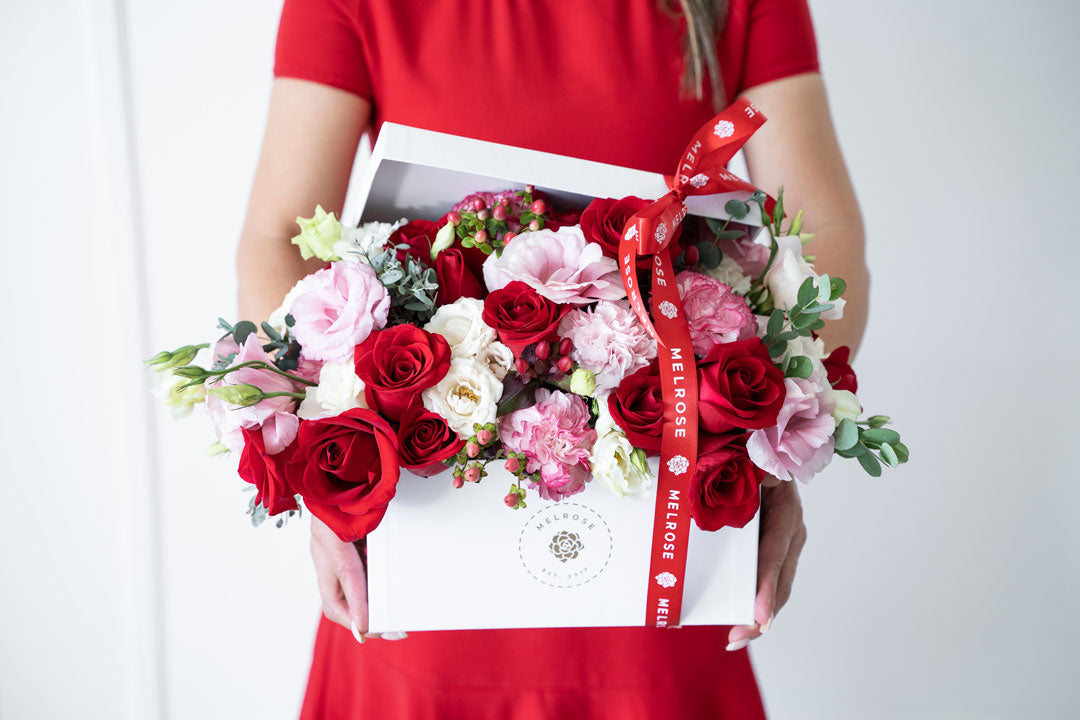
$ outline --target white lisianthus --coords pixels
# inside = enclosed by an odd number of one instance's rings
[[[353,364],[349,362],[325,362],[320,370],[319,383],[316,387],[307,387],[305,392],[306,396],[301,402],[297,412],[299,419],[310,420],[334,416],[355,408],[368,408],[364,395],[364,383],[355,373]]]
[[[480,350],[477,360],[488,367],[500,381],[504,380],[506,375],[513,366],[515,357],[509,347],[499,341],[493,341]]]
[[[453,303],[439,307],[432,318],[424,327],[426,331],[441,334],[450,345],[453,358],[466,358],[475,359],[496,340],[496,331],[485,323],[482,318],[484,302],[476,298],[462,297]]]
[[[372,222],[366,223],[356,228],[342,226],[340,238],[334,246],[334,253],[342,259],[357,260],[379,252],[386,248],[387,243],[392,233],[407,222],[404,218],[395,223]]]
[[[620,428],[614,423],[607,408],[607,397],[599,397],[597,402],[599,414],[596,424],[597,438],[591,449],[590,466],[593,477],[618,497],[623,499],[639,497],[653,486],[653,475],[648,465],[643,451],[634,448]]]
[[[442,416],[462,438],[474,435],[474,423],[485,424],[495,422],[498,402],[503,392],[502,383],[488,366],[475,359],[458,357],[451,360],[449,371],[439,383],[423,391],[422,398],[425,408]]]
[[[819,277],[813,268],[802,256],[802,243],[798,236],[789,236],[777,238],[778,248],[774,261],[764,279],[773,301],[775,307],[790,308],[796,304],[799,287],[808,276],[814,278],[816,284]],[[819,316],[825,320],[841,319],[846,301],[842,298],[830,302],[835,306]]]
[[[303,281],[301,280],[289,290],[281,304],[276,310],[272,312],[267,322],[280,336],[284,336],[287,327],[285,321],[285,317],[290,313],[292,304],[296,297],[302,294],[304,290]]]
[[[173,376],[171,372],[155,373],[156,383],[153,393],[155,397],[162,401],[165,406],[169,407],[173,418],[180,419],[190,415],[195,405],[205,401],[206,393],[205,387],[201,384],[181,389],[189,380]]]
[[[729,286],[737,293],[745,296],[750,290],[752,282],[751,278],[743,273],[742,269],[736,261],[729,256],[725,255],[718,266],[714,268],[705,268],[699,265],[701,272]]]
[[[833,389],[833,394],[836,402],[836,406],[832,414],[835,424],[838,425],[845,419],[850,419],[855,422],[862,410],[861,404],[856,395],[850,391],[846,390],[837,390]]]

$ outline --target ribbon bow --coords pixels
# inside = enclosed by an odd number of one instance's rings
[[[690,520],[687,490],[696,468],[698,432],[697,375],[693,349],[678,290],[669,247],[678,234],[687,210],[683,201],[687,196],[745,191],[751,194],[758,189],[725,169],[729,160],[766,119],[751,103],[742,98],[701,127],[692,138],[673,176],[665,176],[671,191],[630,218],[623,230],[619,256],[620,271],[630,303],[641,323],[657,341],[664,405],[664,416],[645,624],[655,626],[679,626]],[[638,255],[653,255],[651,302],[655,327],[638,289],[637,264]],[[774,201],[766,197],[766,211],[772,212]]]

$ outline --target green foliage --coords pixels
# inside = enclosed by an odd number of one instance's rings
[[[398,257],[398,250],[408,250],[409,246],[402,244],[367,254],[366,259],[389,294],[391,301],[387,325],[407,324],[424,325],[434,315],[438,286],[437,276],[434,269],[410,255],[406,255],[404,264]]]
[[[834,452],[844,458],[856,458],[865,471],[874,478],[882,474],[882,464],[895,468],[909,460],[909,451],[900,439],[900,435],[897,431],[881,427],[890,420],[886,416],[876,415],[865,420],[856,421],[846,418],[839,423],[834,433]]]

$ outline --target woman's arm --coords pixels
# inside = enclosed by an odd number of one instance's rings
[[[305,262],[290,241],[297,232],[296,216],[311,216],[317,203],[340,214],[358,143],[370,117],[370,103],[352,94],[308,81],[280,78],[274,82],[265,137],[239,245],[237,257],[240,318],[258,322],[265,320],[297,281],[323,264],[319,260]],[[348,628],[353,622],[361,631],[366,629],[367,605],[364,567],[356,547],[342,541],[314,516],[311,529],[311,550],[326,617]]]
[[[785,207],[795,210],[804,209],[806,217],[805,231],[816,233],[806,252],[816,255],[815,270],[842,278],[847,282],[845,314],[842,320],[829,322],[821,333],[828,350],[847,344],[854,352],[860,344],[867,319],[869,276],[865,261],[863,222],[855,195],[839,146],[829,113],[826,95],[821,76],[815,73],[795,76],[746,90],[745,96],[765,114],[769,121],[747,142],[745,152],[751,177],[756,185],[773,194],[783,184]]]
[[[842,320],[829,322],[822,333],[828,349],[847,344],[854,352],[860,343],[866,323],[869,277],[865,262],[862,219],[833,128],[821,77],[816,73],[791,77],[749,89],[744,95],[770,119],[746,144],[746,157],[753,183],[773,193],[784,183],[785,207],[805,210],[807,231],[816,234],[809,251],[817,256],[815,269],[847,280],[845,313]],[[728,650],[738,650],[770,628],[774,617],[790,596],[798,560],[807,538],[801,503],[795,482],[781,482],[768,475],[763,487],[758,566],[758,583],[753,626],[734,626],[730,632]]]
[[[257,323],[266,319],[280,304],[285,294],[300,278],[324,265],[319,260],[303,261],[298,250],[289,240],[298,233],[296,217],[311,217],[317,204],[340,214],[356,150],[369,119],[370,104],[356,95],[312,82],[279,77],[274,81],[265,136],[238,248],[239,317]]]

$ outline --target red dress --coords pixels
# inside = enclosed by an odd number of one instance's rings
[[[315,81],[352,92],[373,102],[374,130],[387,121],[668,174],[692,133],[715,114],[710,100],[679,99],[682,21],[661,13],[656,0],[471,0],[285,0],[278,37],[275,75]],[[349,631],[323,620],[319,629],[302,718],[466,718],[474,720],[609,718],[760,718],[764,711],[747,652],[726,652],[728,627],[566,629],[414,633],[406,640],[355,643]],[[818,68],[816,47],[806,0],[729,0],[726,24],[718,46],[727,102],[748,87]]]

